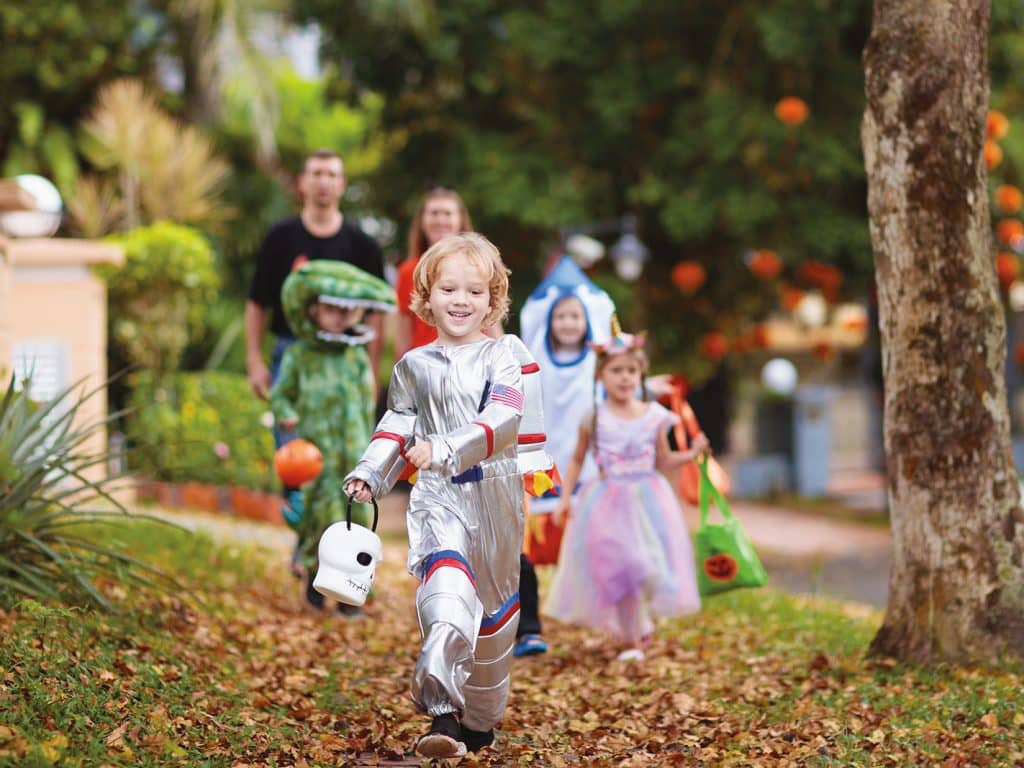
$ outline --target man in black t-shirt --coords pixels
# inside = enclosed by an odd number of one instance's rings
[[[257,255],[257,264],[246,305],[245,322],[248,379],[253,392],[261,398],[266,398],[284,350],[294,340],[281,306],[281,288],[290,272],[307,260],[330,259],[348,262],[380,278],[384,277],[383,262],[378,245],[353,222],[344,217],[338,207],[345,188],[344,166],[339,155],[331,150],[318,150],[307,157],[297,185],[303,201],[300,214],[278,222],[268,232]],[[378,313],[370,313],[366,320],[376,331],[376,337],[368,346],[374,375],[376,380],[382,333],[382,319]],[[277,339],[269,368],[263,358],[262,345],[268,313],[270,317],[270,329]]]

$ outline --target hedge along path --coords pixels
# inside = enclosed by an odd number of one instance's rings
[[[204,583],[202,604],[175,597],[143,598],[131,617],[70,616],[51,610],[36,622],[28,610],[0,615],[4,651],[0,665],[0,763],[23,764],[30,753],[68,758],[68,764],[254,766],[416,765],[409,754],[429,719],[413,711],[407,688],[420,641],[413,608],[414,580],[404,571],[405,541],[389,533],[373,599],[361,620],[346,620],[329,613],[313,614],[303,609],[297,581],[286,575],[288,539],[258,555],[251,545],[203,548],[190,541],[170,548],[166,560],[179,562],[186,547],[199,551],[186,565]],[[964,672],[929,677],[887,665],[866,666],[860,655],[881,619],[876,613],[822,601],[799,600],[765,589],[715,598],[701,615],[661,624],[644,664],[616,662],[616,648],[600,635],[547,621],[545,631],[553,652],[514,662],[510,705],[494,749],[462,760],[466,766],[842,765],[1011,764],[1024,757],[1017,749],[1024,721],[1012,706],[1021,678]]]

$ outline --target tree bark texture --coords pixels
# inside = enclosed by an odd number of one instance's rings
[[[987,0],[875,0],[872,32],[864,53],[867,105],[861,135],[868,179],[868,205],[878,287],[885,393],[885,444],[894,551],[886,615],[871,652],[917,662],[993,663],[1003,656],[1024,656],[1024,522],[1012,457],[1004,375],[1006,328],[995,272],[983,148],[988,101],[988,34],[990,9]]]

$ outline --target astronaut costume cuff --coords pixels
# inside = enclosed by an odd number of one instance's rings
[[[490,456],[494,446],[493,430],[489,426],[478,423],[472,423],[452,431],[443,436],[431,435],[427,438],[432,446],[431,468],[445,476],[455,476]]]
[[[375,498],[379,498],[388,492],[397,481],[406,464],[403,457],[404,441],[396,435],[377,433],[353,470],[346,476],[345,481],[355,478],[366,482]]]

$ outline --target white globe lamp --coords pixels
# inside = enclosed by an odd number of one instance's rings
[[[585,269],[590,267],[603,257],[605,252],[605,246],[599,241],[585,234],[575,234],[568,237],[565,243],[565,249],[568,255],[581,267]]]
[[[795,365],[786,358],[773,358],[764,365],[761,372],[761,381],[766,390],[776,395],[783,396],[792,396],[796,389],[798,380],[798,374]]]
[[[15,182],[34,199],[36,210],[26,211],[10,211],[0,214],[0,228],[8,235],[21,238],[38,237],[51,237],[60,226],[64,204],[58,189],[47,178],[34,174],[23,174],[15,177]]]

